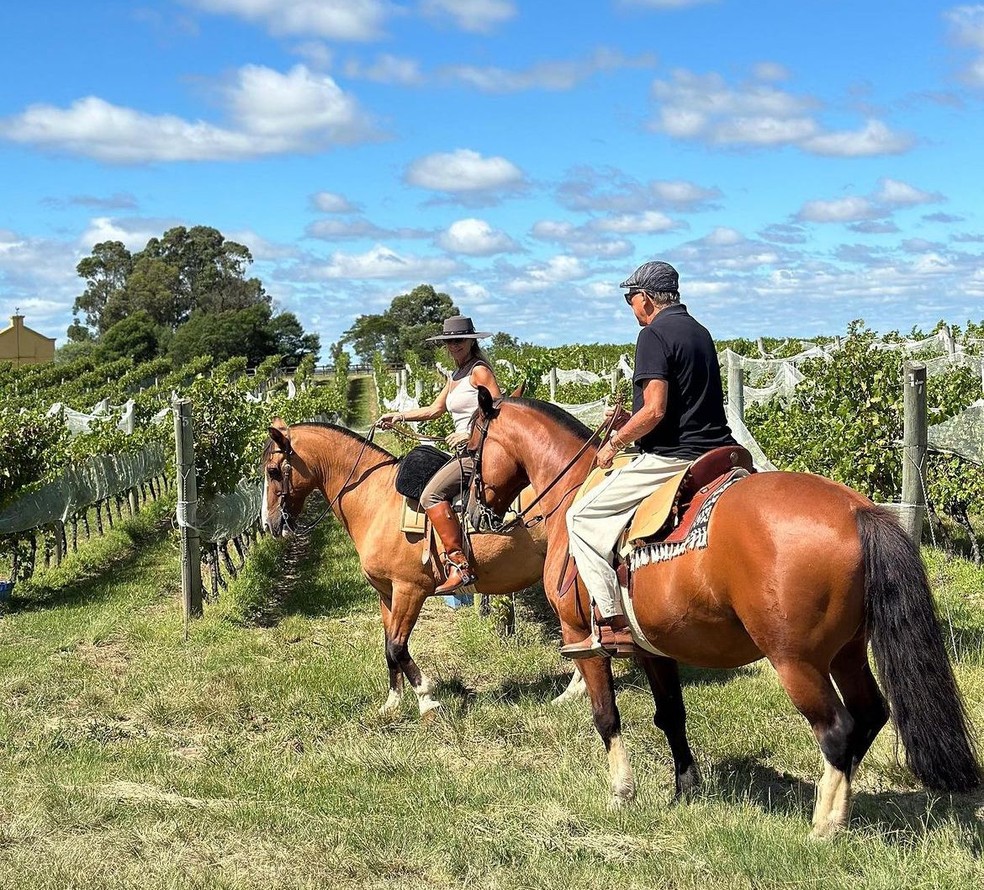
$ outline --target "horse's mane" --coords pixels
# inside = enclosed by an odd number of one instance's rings
[[[542,414],[546,415],[584,442],[591,437],[593,431],[579,420],[558,406],[552,403],[530,398],[510,398],[505,401],[528,407]]]
[[[290,428],[312,427],[324,429],[339,433],[350,439],[361,448],[364,446],[369,450],[375,451],[378,455],[391,460],[397,459],[392,453],[374,443],[368,442],[365,438],[349,428],[330,423],[313,421],[294,424]],[[268,458],[274,443],[270,440],[264,450],[264,459]]]

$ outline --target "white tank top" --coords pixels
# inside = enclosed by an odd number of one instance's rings
[[[458,381],[451,380],[450,389],[446,398],[446,407],[451,415],[456,433],[468,433],[471,419],[478,406],[477,388],[471,384],[471,372],[480,365],[488,367],[485,362],[477,361],[469,370],[468,374]]]

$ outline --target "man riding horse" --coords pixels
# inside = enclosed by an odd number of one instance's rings
[[[641,328],[635,350],[632,415],[622,412],[613,420],[614,432],[598,451],[596,466],[609,469],[603,480],[578,498],[566,514],[571,554],[595,607],[593,632],[581,641],[561,647],[561,654],[572,659],[602,655],[624,657],[647,654],[634,643],[622,606],[620,584],[612,562],[612,550],[640,502],[658,486],[688,467],[693,460],[717,447],[736,444],[726,420],[720,370],[715,347],[709,332],[692,317],[680,300],[677,271],[668,263],[655,261],[643,264],[619,286],[626,289],[625,298]],[[614,456],[622,450],[632,459],[612,469]]]

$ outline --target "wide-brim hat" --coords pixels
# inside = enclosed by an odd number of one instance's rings
[[[473,338],[477,339],[491,336],[491,332],[476,332],[471,318],[463,316],[454,316],[445,320],[443,324],[443,330],[441,334],[426,338],[429,341],[438,341],[467,338]]]

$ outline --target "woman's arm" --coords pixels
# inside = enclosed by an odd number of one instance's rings
[[[450,379],[431,404],[402,412],[388,412],[381,415],[378,422],[383,429],[391,428],[395,422],[414,421],[412,422],[431,420],[438,418],[446,411],[446,400],[450,385]]]

